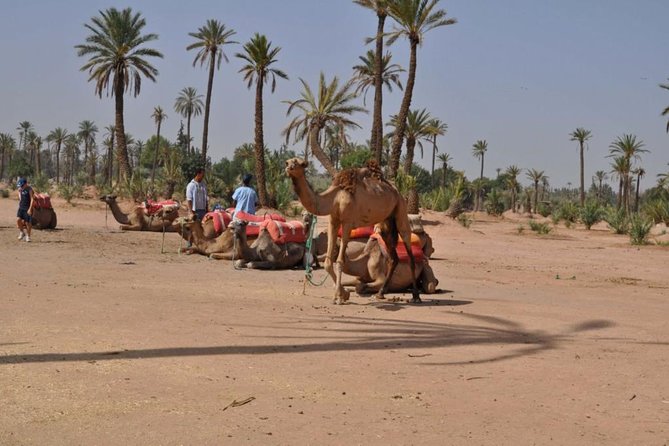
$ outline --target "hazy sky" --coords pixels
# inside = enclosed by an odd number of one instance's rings
[[[669,103],[669,92],[658,87],[669,78],[669,0],[442,0],[438,5],[459,23],[430,31],[419,49],[417,79],[411,108],[424,108],[449,125],[448,133],[439,140],[440,151],[452,154],[454,168],[464,170],[470,178],[478,175],[479,163],[471,154],[472,143],[481,138],[488,142],[484,174],[490,177],[510,165],[544,170],[555,187],[578,184],[578,150],[568,135],[577,127],[585,127],[594,133],[586,155],[586,182],[596,170],[609,170],[608,147],[616,137],[629,132],[637,135],[651,152],[642,157],[647,176],[642,182],[643,189],[653,184],[658,173],[669,171],[669,135],[665,133],[666,119],[659,115]],[[172,108],[179,90],[190,85],[205,95],[207,71],[191,64],[196,53],[184,50],[193,40],[189,35],[212,17],[238,32],[233,39],[245,43],[257,31],[282,48],[276,66],[290,75],[289,81],[279,81],[275,94],[265,93],[265,141],[274,150],[284,141],[280,133],[289,120],[283,101],[300,98],[300,77],[316,89],[319,71],[348,80],[359,57],[369,49],[363,42],[376,31],[376,15],[346,0],[274,0],[168,1],[131,1],[129,5],[146,17],[145,33],[158,33],[159,39],[151,44],[165,56],[152,62],[160,72],[157,83],[144,80],[139,98],[126,97],[125,131],[144,141],[156,132],[150,114],[158,104],[169,114],[161,133],[174,140],[181,119]],[[0,132],[10,132],[18,139],[17,123],[28,119],[42,137],[58,125],[75,132],[81,119],[94,120],[100,129],[113,123],[114,99],[94,96],[94,85],[87,82],[87,74],[78,70],[86,61],[76,56],[74,45],[83,43],[87,33],[83,25],[108,6],[127,7],[128,3],[92,0],[37,1],[0,0]],[[224,47],[230,61],[215,74],[210,125],[210,153],[214,162],[231,154],[236,146],[253,140],[253,90],[248,90],[238,71],[243,63],[233,55],[241,50],[240,44]],[[355,117],[363,129],[352,133],[353,139],[363,143],[370,135],[372,90],[367,102],[370,114]],[[394,62],[408,68],[408,43],[401,39],[391,47]],[[396,90],[384,98],[384,119],[398,111],[402,93]],[[202,117],[195,119],[192,132],[197,146],[201,143]],[[429,168],[429,150],[417,162]],[[385,29],[395,26],[390,18]]]

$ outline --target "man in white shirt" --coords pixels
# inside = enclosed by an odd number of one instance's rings
[[[203,180],[204,176],[204,168],[198,168],[193,179],[188,183],[186,190],[186,196],[190,217],[194,217],[201,221],[206,213],[208,212],[208,198],[206,186]]]

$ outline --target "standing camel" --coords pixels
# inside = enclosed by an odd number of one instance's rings
[[[347,244],[351,229],[375,224],[382,224],[381,234],[388,248],[392,263],[382,287],[375,297],[382,300],[399,260],[396,249],[399,234],[402,238],[409,256],[412,279],[412,302],[421,302],[415,278],[415,261],[410,248],[411,231],[405,202],[395,187],[385,180],[377,164],[371,163],[365,168],[354,168],[339,172],[328,189],[320,194],[315,193],[305,178],[305,170],[309,163],[299,158],[294,158],[286,161],[286,173],[291,179],[295,191],[306,210],[315,215],[329,215],[328,246],[324,267],[335,283],[334,304],[342,304],[349,299],[350,292],[343,287],[342,274]],[[333,265],[337,246],[337,234],[340,226],[342,230],[341,244],[336,261]]]

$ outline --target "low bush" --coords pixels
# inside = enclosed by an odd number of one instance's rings
[[[593,225],[601,221],[603,216],[603,210],[596,201],[588,201],[580,210],[580,220],[585,226],[587,230],[590,230]]]
[[[617,234],[627,234],[629,227],[629,221],[623,209],[610,208],[604,215],[604,219],[608,224],[611,229]]]
[[[544,235],[550,233],[552,230],[548,223],[542,222],[538,222],[531,220],[529,222],[530,229],[535,232],[539,234],[543,234]]]
[[[646,218],[639,215],[633,215],[629,220],[629,232],[631,244],[635,245],[639,245],[646,244],[648,235],[649,234],[653,224],[651,221]]]

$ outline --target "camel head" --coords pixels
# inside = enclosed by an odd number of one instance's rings
[[[115,195],[103,195],[101,196],[100,196],[99,200],[104,202],[108,204],[113,202],[116,201],[117,196]]]
[[[308,162],[303,159],[299,158],[293,158],[285,161],[286,165],[285,171],[287,175],[294,178],[298,176],[304,176],[304,171],[308,166]]]
[[[244,220],[233,220],[227,227],[232,230],[235,237],[244,240],[246,239],[246,227],[248,224],[248,222]]]

